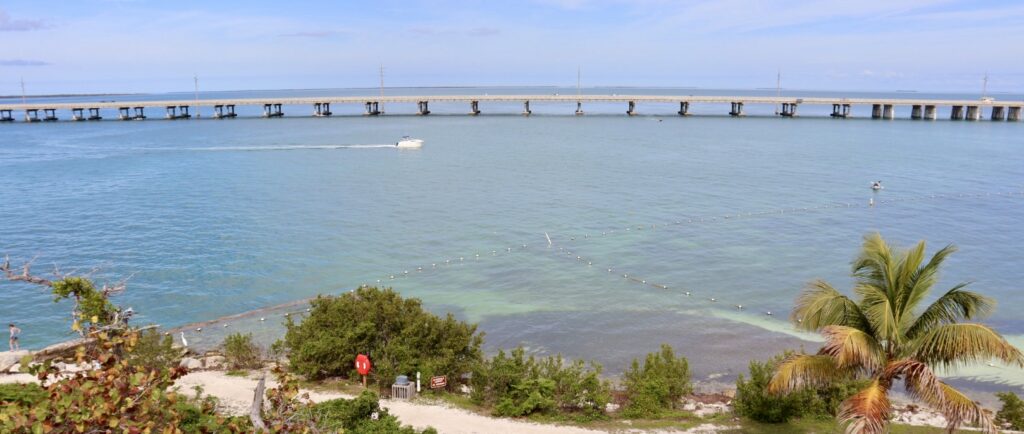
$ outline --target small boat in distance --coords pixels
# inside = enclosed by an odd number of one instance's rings
[[[415,139],[408,136],[404,136],[396,143],[395,147],[402,149],[417,149],[422,147],[424,141],[421,139]]]

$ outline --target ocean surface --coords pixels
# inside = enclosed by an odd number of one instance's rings
[[[384,117],[360,117],[363,107],[334,105],[334,118],[311,118],[311,107],[285,106],[285,119],[260,119],[259,108],[240,108],[237,120],[213,119],[162,121],[162,111],[146,111],[151,120],[0,124],[0,252],[17,265],[33,259],[34,273],[88,273],[100,283],[128,279],[128,290],[115,300],[138,311],[137,321],[184,329],[193,345],[215,345],[228,331],[251,331],[267,344],[281,335],[283,313],[304,311],[304,306],[260,310],[322,294],[337,294],[364,284],[391,286],[439,313],[450,312],[481,325],[489,350],[523,344],[533,352],[599,361],[613,375],[664,341],[688,357],[697,380],[732,382],[749,362],[789,349],[817,350],[815,336],[794,332],[786,320],[795,298],[806,283],[819,277],[849,291],[849,266],[865,234],[876,231],[901,246],[925,239],[931,252],[951,242],[961,249],[947,261],[938,290],[966,281],[1000,302],[989,323],[1024,348],[1024,254],[1024,123],[949,121],[946,107],[935,121],[910,121],[908,107],[894,121],[868,120],[870,107],[854,107],[855,119],[828,119],[829,107],[801,106],[799,119],[775,118],[771,106],[747,106],[748,117],[729,118],[726,105],[691,105],[692,117],[678,117],[672,104],[639,105],[640,116],[626,117],[624,105],[586,105],[587,116],[572,116],[574,105],[533,103],[534,117],[520,116],[520,104],[481,104],[482,116],[466,116],[463,104],[431,104],[431,116],[413,116],[415,104],[388,104]],[[0,320],[21,326],[24,346],[36,348],[71,337],[68,302],[57,303],[40,287],[1,283]],[[1024,392],[1024,371],[1014,368],[984,365],[949,373],[962,386],[981,392],[1008,389]],[[388,94],[573,93],[575,89],[541,88],[447,89],[387,89]],[[376,89],[200,93],[199,98],[378,94]],[[771,91],[597,88],[582,92],[629,94],[775,94]],[[971,95],[889,94],[784,91],[783,95],[977,98]],[[193,97],[185,94],[61,98],[86,101]],[[405,134],[426,140],[423,150],[399,150],[388,146]],[[879,179],[886,188],[874,194],[868,187]],[[1021,95],[994,95],[1001,100],[1022,100]]]

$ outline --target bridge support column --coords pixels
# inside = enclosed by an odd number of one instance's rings
[[[144,107],[142,106],[136,106],[138,107],[134,107],[134,116],[131,118],[134,120],[145,120],[146,118],[145,114],[144,113]]]
[[[314,103],[314,107],[313,116],[316,117],[325,117],[330,116],[333,114],[330,110],[330,102],[318,102]]]
[[[119,107],[118,112],[119,110],[119,114],[118,116],[120,120],[131,120],[132,118],[130,111],[130,107]]]
[[[922,105],[912,105],[911,119],[915,120],[919,120],[922,119],[922,113],[923,109]]]
[[[937,120],[937,111],[935,105],[924,105],[924,119],[929,120]]]
[[[798,104],[794,103],[782,103],[782,110],[778,115],[785,117],[795,117],[797,112],[797,108]]]
[[[237,117],[237,115],[235,111],[235,105],[233,104],[228,104],[230,105],[226,105],[227,111],[227,113],[223,116],[231,118]]]
[[[1021,120],[1021,112],[1022,108],[1018,106],[1019,107],[1009,107],[1008,109],[1007,120],[1011,122],[1017,122]]]
[[[364,115],[371,116],[377,116],[383,113],[379,110],[379,102],[373,101],[369,101],[365,103],[365,111]]]
[[[833,108],[832,112],[830,116],[837,118],[846,118],[850,116],[851,108],[851,104],[832,104]]]
[[[75,121],[85,121],[84,110],[83,108],[72,108],[72,120]]]
[[[89,110],[89,115],[87,119],[90,121],[95,121],[102,120],[102,116],[100,114],[100,109],[95,107],[87,109]]]
[[[186,119],[191,118],[189,111],[190,106],[185,105],[183,106],[179,106],[179,118]]]
[[[894,114],[894,109],[893,105],[889,104],[885,104],[884,106],[883,104],[883,118],[889,120],[890,120],[894,119],[895,115]]]
[[[431,113],[429,109],[429,102],[427,101],[419,101],[418,104],[418,114],[421,115],[428,115]]]
[[[993,121],[1003,121],[1005,118],[1005,108],[1002,106],[993,106],[991,109],[991,115],[990,119]]]
[[[632,116],[636,115],[635,106],[635,101],[630,101],[629,100],[628,105],[627,115]]]
[[[681,116],[687,116],[688,114],[689,106],[689,102],[685,101],[681,101],[683,102],[680,102],[680,108],[678,112],[677,113]]]
[[[13,122],[14,120],[13,115],[13,111],[10,109],[0,109],[0,122]]]
[[[975,121],[980,120],[981,116],[981,112],[978,106],[968,106],[966,114],[966,120]]]
[[[582,103],[581,101],[577,101],[577,107],[575,113],[576,116],[579,116],[584,115],[584,112],[582,108]]]
[[[42,120],[38,116],[38,109],[25,109],[25,122],[39,122]]]
[[[214,113],[213,117],[216,119],[222,119],[224,116],[223,110],[224,106],[222,105],[215,105],[214,108]]]
[[[264,104],[264,110],[263,117],[269,118],[274,117],[283,117],[282,104],[276,103],[272,104]]]
[[[744,116],[743,105],[745,104],[742,102],[731,102],[731,110],[728,115],[736,117]]]
[[[43,121],[49,121],[47,122],[57,121],[58,119],[55,113],[55,109],[49,108],[44,108],[44,114]]]
[[[872,113],[871,115],[872,119],[880,119],[882,116],[882,105],[880,104],[873,104],[872,107]]]
[[[526,100],[524,103],[523,115],[525,116],[529,116],[533,113],[532,112],[530,108],[530,101]]]
[[[479,102],[474,100],[470,102],[471,108],[470,115],[475,116],[480,114],[479,106]]]
[[[963,120],[964,116],[964,111],[963,106],[955,105],[952,106],[950,118],[952,120]]]
[[[176,111],[176,107],[174,106],[167,106],[166,109],[166,113],[165,117],[168,119],[177,119],[178,117]]]

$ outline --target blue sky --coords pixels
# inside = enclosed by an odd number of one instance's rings
[[[960,91],[980,91],[982,75],[988,71],[990,91],[1024,93],[1024,1],[879,0],[679,0],[385,1],[212,1],[78,0],[73,2],[5,0],[0,3],[0,94],[20,94],[19,79],[24,76],[31,93],[82,92],[150,92],[191,90],[193,73],[199,75],[203,89],[215,90],[377,86],[377,66],[384,64],[388,86],[511,85],[575,85],[577,64],[583,69],[584,85],[691,86],[710,88],[775,87],[776,70],[782,69],[784,87],[798,89]]]

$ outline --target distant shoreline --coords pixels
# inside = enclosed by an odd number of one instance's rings
[[[24,98],[54,98],[77,97],[87,97],[110,96],[130,96],[147,95],[147,93],[99,93],[83,94],[70,93],[66,94],[54,94],[32,95],[25,95]],[[0,99],[19,99],[24,96],[19,95],[0,95]]]

